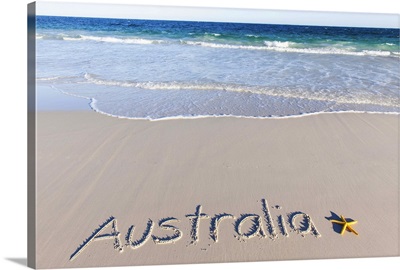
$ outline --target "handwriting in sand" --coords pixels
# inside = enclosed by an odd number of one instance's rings
[[[308,214],[299,211],[287,213],[285,218],[283,214],[278,215],[276,225],[271,214],[270,208],[266,199],[261,199],[261,205],[262,215],[251,213],[240,214],[238,217],[228,213],[219,213],[211,217],[203,212],[202,204],[197,206],[194,213],[185,216],[191,223],[191,229],[189,233],[190,240],[189,244],[196,244],[200,239],[200,224],[205,222],[201,220],[210,220],[209,225],[209,235],[214,243],[218,243],[219,224],[225,220],[230,220],[234,222],[234,226],[235,236],[240,242],[257,236],[261,238],[268,238],[274,240],[280,235],[284,237],[289,237],[289,232],[293,232],[299,234],[303,237],[308,234],[318,237],[322,237],[311,218]],[[151,238],[155,245],[164,244],[172,244],[182,239],[184,232],[177,227],[177,223],[182,221],[173,217],[162,218],[158,222],[158,227],[163,230],[168,231],[169,235],[162,237],[152,234],[153,229],[155,225],[153,220],[149,219],[145,229],[140,238],[134,240],[135,225],[129,227],[125,236],[125,243],[121,243],[121,233],[118,229],[117,224],[117,219],[111,216],[104,222],[71,254],[70,259],[72,261],[95,241],[106,240],[113,241],[113,246],[116,251],[123,252],[124,248],[137,249],[144,246]],[[252,224],[244,229],[246,223]],[[280,205],[274,208],[281,209]],[[110,230],[107,234],[104,232]]]

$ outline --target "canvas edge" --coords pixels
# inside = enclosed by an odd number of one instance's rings
[[[31,268],[36,268],[36,2],[27,4],[27,78],[27,138],[27,185],[28,191],[27,210],[27,230],[28,234],[27,243],[27,266]],[[400,256],[400,182],[398,182],[398,228],[399,232],[398,237],[398,245],[397,256]],[[135,4],[128,4],[129,6],[136,6],[170,8],[184,8],[184,6],[155,5],[155,6]],[[398,162],[400,159],[400,132],[398,135]],[[388,13],[385,15],[395,15],[397,19],[400,28],[400,14],[394,13]],[[332,13],[342,13],[357,14],[357,12],[340,12],[330,11]],[[276,11],[290,11],[297,12],[297,10],[271,10]],[[329,11],[308,11],[311,12],[320,13]],[[230,8],[234,10],[243,10],[243,8]],[[398,119],[398,128],[400,128],[400,116]],[[398,175],[400,178],[400,165],[398,168]],[[210,9],[219,9],[224,7],[214,7]],[[191,8],[209,8],[207,7],[188,7]],[[101,3],[84,3],[94,5]],[[64,2],[56,2],[53,4],[66,3]],[[127,4],[112,4],[114,5],[127,5]],[[259,10],[257,9],[246,9],[249,10]],[[367,13],[371,15],[376,13]]]
[[[27,204],[27,236],[28,234],[27,243],[27,266],[31,268],[36,268],[36,84],[35,80],[36,76],[36,39],[35,41],[36,33],[36,2],[32,2],[27,5],[27,84],[27,161],[27,191],[28,195]]]

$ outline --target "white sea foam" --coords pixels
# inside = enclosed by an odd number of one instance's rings
[[[253,37],[257,38],[261,36],[258,35],[248,34],[244,35],[248,37]]]
[[[363,49],[362,54],[366,55],[375,56],[390,56],[391,54],[391,52],[387,51],[374,51],[368,50],[364,50]]]
[[[368,94],[355,96],[340,95],[327,92],[313,92],[297,90],[288,91],[286,90],[272,89],[267,87],[261,86],[243,85],[239,84],[217,83],[181,82],[177,81],[163,82],[151,82],[153,81],[142,82],[109,80],[100,79],[94,75],[86,73],[84,76],[87,81],[94,84],[102,85],[137,88],[152,90],[184,90],[223,91],[247,93],[253,94],[266,95],[276,97],[304,99],[317,101],[332,102],[339,104],[358,104],[371,105],[399,107],[398,100],[388,99],[390,98],[382,99],[384,98],[371,100],[371,98]]]
[[[303,53],[312,54],[327,54],[342,55],[365,56],[391,56],[391,51],[375,51],[371,50],[355,51],[351,51],[352,48],[344,49],[340,49],[332,47],[326,48],[299,48],[293,47],[296,43],[291,42],[267,41],[265,41],[266,46],[265,49],[274,51],[283,52]]]
[[[284,41],[286,42],[276,41],[264,41],[264,43],[267,47],[272,48],[289,48],[289,47],[294,45],[297,43],[292,42]]]
[[[56,76],[52,77],[46,77],[36,78],[36,81],[52,81],[57,80],[61,78],[60,76]]]
[[[332,114],[342,113],[357,114],[372,114],[395,115],[400,115],[400,112],[393,112],[357,111],[353,110],[341,111],[325,111],[306,113],[297,114],[293,115],[281,116],[276,115],[264,116],[253,116],[233,115],[229,114],[221,115],[181,115],[171,116],[165,117],[153,118],[149,116],[145,117],[130,117],[117,115],[105,112],[98,108],[96,99],[92,98],[90,104],[89,104],[92,109],[98,113],[112,117],[123,119],[139,120],[158,121],[181,120],[192,120],[210,118],[227,118],[250,119],[256,119],[261,120],[268,119],[281,120],[286,119],[306,117],[315,115]]]
[[[162,40],[154,40],[138,38],[122,38],[108,37],[88,36],[82,35],[81,38],[83,40],[88,40],[101,42],[116,43],[136,44],[140,44],[144,45],[149,44],[159,44],[165,42]]]
[[[264,42],[265,46],[241,45],[237,45],[217,43],[206,42],[198,41],[181,41],[182,44],[215,48],[226,49],[233,49],[256,50],[264,50],[282,52],[295,53],[318,54],[348,55],[357,56],[388,56],[397,57],[398,53],[392,53],[389,51],[375,51],[369,50],[357,51],[353,51],[328,47],[330,48],[302,48],[290,47],[297,44],[293,42],[267,41]]]
[[[145,45],[152,44],[156,44],[167,43],[166,41],[162,40],[155,40],[139,38],[121,38],[105,36],[104,37],[100,36],[96,36],[82,35],[71,36],[60,34],[56,35],[36,35],[36,39],[47,39],[54,40],[77,41],[92,41],[108,43],[113,43],[136,44]]]
[[[357,56],[369,56],[398,57],[399,53],[395,52],[376,50],[370,50],[356,51],[355,48],[349,47],[346,49],[340,49],[332,47],[322,48],[324,47],[316,48],[300,48],[300,44],[294,42],[284,41],[264,41],[264,46],[227,44],[225,43],[217,43],[201,41],[188,41],[184,40],[174,41],[169,40],[147,39],[131,37],[121,38],[117,37],[81,35],[71,36],[61,34],[55,35],[45,35],[37,34],[36,39],[64,40],[67,41],[92,41],[108,43],[135,44],[141,45],[164,44],[177,44],[206,47],[224,49],[262,50],[282,52],[295,53],[318,54],[350,55]],[[222,34],[216,33],[210,33],[210,35],[219,36]],[[254,35],[246,35],[250,36],[259,37]],[[387,43],[387,45],[392,45],[391,43]]]
[[[206,31],[205,35],[209,35],[216,36],[217,37],[222,35],[219,33],[207,33]]]
[[[51,77],[38,77],[37,76],[36,81],[59,81],[67,79],[78,79],[82,77],[76,76],[53,76]]]
[[[235,45],[225,44],[219,43],[215,43],[199,41],[181,41],[182,44],[187,45],[199,46],[216,48],[235,49],[252,49],[256,50],[257,49],[261,50],[264,48],[260,46],[253,46]]]
[[[89,105],[95,112],[112,117],[123,119],[140,120],[156,121],[177,120],[191,120],[209,118],[228,118],[251,119],[257,119],[261,120],[266,119],[273,119],[277,120],[304,117],[323,114],[351,113],[364,114],[373,114],[396,115],[400,115],[400,112],[388,112],[370,111],[348,110],[339,110],[327,111],[327,110],[315,112],[301,113],[289,115],[279,115],[257,116],[234,115],[232,114],[221,114],[217,115],[213,114],[186,115],[179,115],[160,117],[155,117],[149,116],[143,117],[127,116],[123,116],[110,113],[106,112],[97,105],[98,101],[96,98],[75,94],[70,93],[59,88],[55,86],[51,86],[55,89],[59,91],[64,94],[72,96],[89,100]]]

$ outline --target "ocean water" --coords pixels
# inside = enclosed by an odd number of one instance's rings
[[[37,89],[40,96],[40,89],[51,88],[64,94],[87,99],[88,105],[95,111],[117,117],[151,119],[190,118],[216,116],[255,117],[260,118],[297,116],[315,113],[352,111],[365,112],[399,113],[400,67],[399,29],[380,29],[224,23],[133,20],[39,16],[37,20]]]

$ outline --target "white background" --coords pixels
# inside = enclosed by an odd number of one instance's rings
[[[27,133],[26,107],[27,102],[26,85],[26,30],[26,4],[30,1],[24,0],[6,0],[0,2],[2,13],[0,17],[1,22],[0,41],[1,46],[0,55],[1,74],[0,91],[0,113],[1,121],[0,142],[1,146],[0,175],[1,238],[0,243],[0,269],[24,269],[27,255],[27,209],[26,205],[27,189],[26,149]],[[191,6],[229,7],[304,10],[340,11],[391,13],[399,13],[400,9],[395,0],[336,0],[331,2],[319,0],[292,0],[266,1],[244,0],[240,1],[218,0],[150,0],[100,1],[83,0],[80,2],[138,4],[155,4]],[[109,269],[215,269],[223,267],[233,269],[251,268],[256,269],[276,268],[309,269],[325,269],[375,267],[381,269],[393,269],[395,265],[400,266],[400,257],[389,258],[346,259],[332,260],[293,261],[277,262],[247,263],[212,264],[169,266],[158,266],[114,268]],[[62,2],[54,0],[50,2]]]

